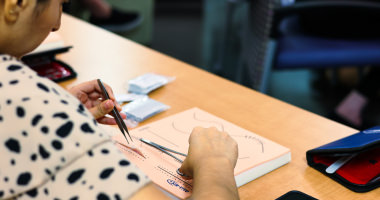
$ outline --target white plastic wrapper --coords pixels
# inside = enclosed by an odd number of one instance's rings
[[[115,94],[115,98],[118,103],[120,104],[133,101],[138,99],[140,98],[144,98],[148,96],[146,95],[130,93],[127,93],[129,94]]]
[[[152,73],[148,73],[137,77],[133,79],[128,82],[128,92],[132,93],[141,94],[147,94],[152,91],[167,84],[167,83],[171,82],[176,79],[174,78],[176,77],[170,77],[156,74]]]
[[[150,97],[144,97],[146,98],[142,98],[135,100],[128,104],[122,107],[122,112],[123,112],[127,115],[127,119],[132,120],[137,122],[141,122],[147,119],[148,118],[153,116],[170,108],[171,107],[155,100],[148,98]]]

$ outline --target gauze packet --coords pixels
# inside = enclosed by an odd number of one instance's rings
[[[140,98],[144,98],[148,96],[146,95],[140,94],[128,93],[126,94],[115,94],[115,98],[118,103],[120,104],[130,102]]]
[[[132,93],[141,94],[147,94],[152,91],[176,79],[173,77],[164,76],[152,73],[148,73],[143,75],[142,75],[130,80],[128,83],[128,92]]]
[[[137,122],[140,122],[146,120],[146,119],[166,110],[170,108],[171,107],[155,100],[151,99],[148,97],[143,97],[145,98],[140,98],[131,102],[126,105],[122,107],[122,111],[126,114],[128,119],[133,120]]]

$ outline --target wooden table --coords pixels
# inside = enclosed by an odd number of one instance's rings
[[[239,188],[240,199],[274,199],[291,190],[299,190],[319,199],[342,199],[346,200],[371,199],[380,199],[380,189],[365,193],[356,193],[349,190],[308,166],[306,162],[305,153],[308,150],[356,132],[356,130],[262,94],[219,77],[180,61],[93,26],[67,15],[63,15],[61,28],[59,33],[64,39],[66,43],[75,46],[67,53],[63,54],[58,57],[73,67],[78,74],[78,78],[61,83],[62,86],[66,88],[84,81],[100,78],[114,88],[114,93],[126,93],[126,85],[128,80],[148,72],[153,72],[176,77],[175,81],[151,93],[150,97],[171,106],[168,110],[147,120],[143,125],[193,107],[198,107],[215,115],[285,146],[291,149],[292,159],[290,163],[243,186]]]

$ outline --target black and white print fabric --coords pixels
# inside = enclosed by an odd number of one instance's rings
[[[106,133],[99,127],[89,111],[74,97],[58,85],[45,78],[40,77],[33,71],[11,56],[0,55],[0,188],[0,199],[14,198],[19,199],[96,199],[100,200],[117,199],[124,199],[129,197],[135,192],[149,182],[148,178],[119,152]]]

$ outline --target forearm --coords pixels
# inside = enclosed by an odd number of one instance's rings
[[[233,173],[235,169],[227,159],[219,158],[215,158],[204,162],[200,167],[194,169],[194,187],[193,192],[192,199],[198,200],[207,199],[207,200],[211,199],[220,200],[224,199],[233,200],[239,199],[237,188]]]

